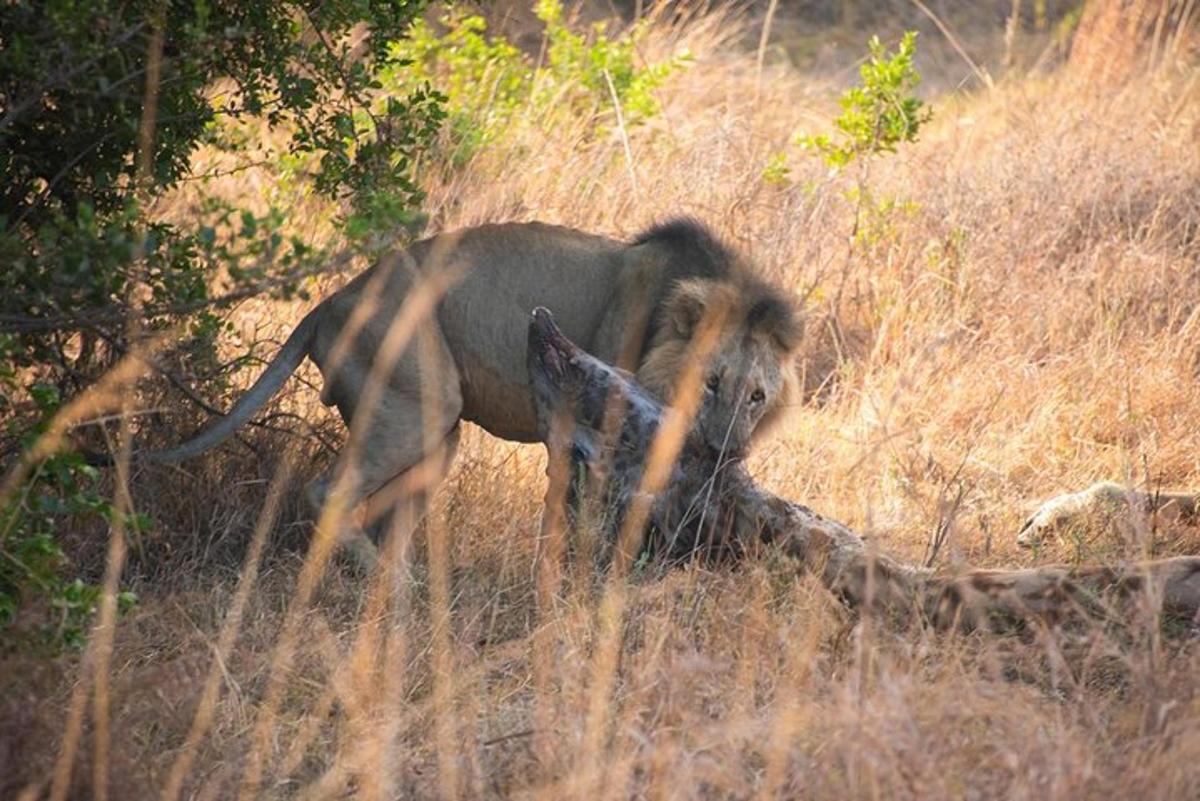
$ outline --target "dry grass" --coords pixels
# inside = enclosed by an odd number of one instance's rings
[[[235,798],[256,769],[260,797],[811,798],[1185,798],[1200,788],[1200,705],[1194,637],[1165,637],[1153,626],[1074,643],[1046,630],[1010,640],[895,632],[850,621],[819,587],[772,559],[728,570],[693,567],[635,577],[625,594],[619,665],[610,677],[596,660],[601,589],[588,564],[567,559],[561,592],[539,602],[534,554],[544,479],[543,453],[468,430],[430,536],[449,537],[448,610],[420,534],[395,580],[378,583],[333,566],[305,608],[292,609],[308,531],[296,486],[288,483],[255,586],[246,591],[240,636],[220,640],[254,527],[284,446],[261,437],[263,460],[234,447],[171,471],[133,476],[134,502],[160,520],[158,539],[129,570],[143,603],[116,627],[111,659],[110,798],[157,797],[185,752],[180,798]],[[663,115],[627,134],[589,142],[580,126],[534,120],[431,190],[434,230],[499,219],[539,219],[624,236],[670,214],[691,213],[712,223],[808,304],[808,399],[756,456],[753,472],[773,489],[872,534],[885,549],[919,560],[940,523],[952,528],[942,561],[1006,566],[1055,559],[1115,559],[1139,553],[1146,540],[1103,533],[1032,556],[1015,548],[1015,532],[1034,501],[1105,478],[1163,487],[1200,487],[1200,90],[1195,68],[1139,72],[1125,85],[1099,85],[1083,70],[1000,80],[992,91],[935,96],[936,119],[918,144],[870,168],[874,197],[904,202],[870,224],[871,237],[849,249],[854,208],[823,168],[791,149],[792,181],[779,187],[760,178],[769,156],[830,115],[830,88],[770,59],[758,83],[755,59],[728,18],[713,15],[659,30],[646,47],[669,49],[686,40],[700,61],[663,90]],[[0,687],[0,787],[7,794],[48,788],[72,686],[87,671],[69,658],[53,665],[9,658]],[[280,631],[291,614],[301,623],[294,653],[271,678]],[[1153,533],[1161,550],[1196,552],[1200,536],[1188,529]],[[70,785],[80,798],[92,794],[89,728]],[[207,682],[213,684],[210,727],[185,749]],[[270,175],[252,173],[229,183],[229,193],[271,192]],[[299,307],[247,308],[246,320],[299,319]],[[322,415],[306,390],[284,404]]]

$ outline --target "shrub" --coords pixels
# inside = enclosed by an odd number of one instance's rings
[[[118,512],[101,491],[98,471],[76,453],[58,453],[44,460],[12,496],[4,499],[0,509],[0,632],[9,632],[0,640],[32,647],[81,646],[85,627],[99,601],[99,588],[78,578],[70,579],[63,574],[66,560],[58,535],[62,523],[70,518],[99,517],[112,524]],[[43,432],[62,401],[55,387],[35,384],[28,393],[40,419],[33,427],[21,433],[22,446],[29,447]],[[18,633],[10,629],[23,607],[41,605],[43,624]],[[127,514],[123,524],[135,532],[147,527],[150,522],[138,514]],[[11,369],[0,375],[0,385],[11,399],[14,385]],[[130,592],[121,592],[117,600],[122,609],[130,607],[136,599]]]
[[[478,150],[500,138],[520,118],[542,119],[556,111],[592,119],[599,134],[612,121],[614,95],[627,125],[637,125],[660,110],[654,92],[670,75],[689,64],[692,57],[684,50],[663,61],[644,63],[637,50],[647,28],[643,22],[622,33],[610,36],[602,22],[585,34],[575,33],[566,22],[561,0],[538,0],[534,10],[545,26],[546,47],[544,62],[539,65],[502,36],[489,35],[485,19],[453,9],[440,20],[446,32],[440,34],[421,20],[414,23],[410,36],[393,44],[391,54],[397,66],[386,68],[380,76],[386,91],[404,94],[420,83],[432,85],[446,97],[449,145],[444,153],[451,166],[463,166]]]
[[[130,333],[178,326],[189,334],[179,348],[193,365],[214,364],[214,342],[225,326],[211,288],[219,276],[236,299],[270,288],[292,292],[295,280],[328,262],[331,256],[285,231],[282,209],[254,213],[209,198],[181,221],[168,222],[155,212],[156,202],[192,176],[191,159],[198,146],[241,151],[247,143],[231,133],[249,119],[279,134],[290,159],[312,159],[311,188],[347,208],[339,224],[358,241],[410,219],[422,199],[413,164],[438,132],[443,96],[417,80],[402,93],[381,94],[380,69],[403,70],[392,51],[426,3],[331,0],[320,3],[207,2],[16,0],[0,7],[0,290],[0,383],[0,452],[19,453],[41,434],[56,409],[134,345]],[[51,631],[60,642],[75,642],[95,599],[95,588],[66,578],[58,528],[67,520],[86,516],[111,519],[114,510],[102,497],[98,475],[76,455],[58,454],[35,466],[28,481],[0,501],[0,637],[23,606],[45,601],[60,613]]]
[[[320,157],[312,182],[318,192],[348,200],[358,214],[413,206],[421,199],[410,166],[441,120],[440,96],[423,85],[377,104],[377,69],[391,62],[389,43],[402,36],[423,3],[364,4],[348,0],[310,4],[187,3],[22,1],[0,7],[5,48],[0,53],[0,93],[6,109],[0,128],[0,252],[6,266],[0,281],[0,329],[17,337],[12,355],[20,366],[43,368],[66,361],[77,373],[92,374],[94,349],[72,356],[65,334],[97,327],[109,342],[122,342],[137,297],[137,315],[152,323],[204,304],[213,267],[205,258],[205,228],[159,222],[146,211],[151,202],[189,176],[190,155],[222,119],[258,118],[287,134],[289,150]],[[270,261],[242,271],[243,282],[312,268],[302,249],[281,242]],[[153,141],[143,154],[139,144],[147,70],[161,67]],[[349,32],[362,22],[370,27],[362,52],[355,51]],[[162,59],[151,55],[157,30],[162,32]],[[213,96],[216,81],[230,81],[233,90]],[[272,232],[256,229],[244,233],[270,240]]]
[[[828,135],[800,135],[796,140],[802,147],[813,149],[830,167],[841,168],[862,157],[895,152],[897,144],[915,141],[922,125],[930,119],[931,111],[913,93],[920,81],[920,76],[913,65],[915,50],[916,32],[908,31],[902,37],[896,53],[888,53],[877,35],[872,37],[868,45],[871,56],[860,68],[861,85],[848,89],[838,101],[843,112],[833,121],[839,133],[836,140]]]

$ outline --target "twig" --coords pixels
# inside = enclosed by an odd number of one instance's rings
[[[603,72],[610,94],[617,119],[618,127],[622,143],[632,190],[635,196],[640,194],[635,169],[633,157],[621,107],[617,93],[609,72],[606,68]]]
[[[41,84],[35,87],[23,98],[13,103],[0,118],[0,132],[12,124],[14,120],[30,108],[42,101],[46,92],[64,84],[90,68],[110,51],[106,50],[99,54],[76,64],[69,69],[60,71]],[[122,45],[145,28],[146,22],[141,22],[127,29],[114,38],[111,44],[113,49]],[[62,54],[68,63],[72,60],[66,54]]]
[[[332,258],[326,266],[314,271],[297,271],[230,292],[221,296],[170,306],[143,309],[143,315],[151,317],[161,315],[187,315],[206,308],[220,308],[261,294],[305,277],[335,272],[353,259],[355,254],[347,250]],[[128,317],[124,310],[44,317],[16,314],[0,314],[0,333],[26,334],[30,333],[80,330],[89,326],[121,323]]]
[[[511,733],[487,740],[481,743],[481,746],[488,747],[495,745],[514,739],[528,737],[534,735],[537,731],[530,729]]]
[[[774,17],[779,0],[770,0],[760,36],[756,59],[755,86],[755,108],[757,106],[761,90],[761,81],[765,58],[765,51],[769,38]]]
[[[994,83],[990,75],[973,60],[947,26],[941,21],[939,17],[920,0],[911,1],[929,18],[947,39],[951,45],[967,64],[978,79],[990,90],[994,89]]]

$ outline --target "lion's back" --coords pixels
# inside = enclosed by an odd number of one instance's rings
[[[482,226],[442,235],[415,245],[411,252],[424,269],[463,268],[463,278],[445,297],[438,310],[439,324],[460,375],[463,398],[463,418],[478,423],[496,435],[515,441],[537,441],[538,432],[524,358],[528,315],[536,305],[550,308],[571,338],[590,347],[607,310],[612,304],[626,245],[618,241],[542,223],[507,223]]]

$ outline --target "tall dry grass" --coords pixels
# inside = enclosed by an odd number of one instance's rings
[[[234,447],[173,470],[134,473],[133,502],[162,522],[154,557],[130,568],[142,604],[112,631],[106,747],[92,748],[89,722],[70,776],[70,795],[88,798],[99,752],[113,798],[430,798],[1186,798],[1200,788],[1200,706],[1194,636],[1146,625],[1078,641],[1045,629],[1006,639],[903,633],[849,619],[818,585],[771,557],[736,568],[644,569],[622,590],[615,664],[601,660],[603,579],[570,554],[540,594],[536,542],[546,466],[540,449],[511,445],[469,428],[428,530],[397,526],[393,570],[368,578],[334,566],[319,572],[302,604],[296,588],[312,570],[297,480],[271,482],[290,461],[280,438],[257,438],[262,459]],[[1200,486],[1200,79],[1177,59],[1118,83],[1081,69],[1002,78],[993,89],[933,96],[936,117],[918,144],[872,165],[866,178],[878,208],[865,210],[857,243],[847,241],[857,210],[841,180],[788,144],[793,133],[829,119],[832,87],[744,47],[747,19],[715,12],[656,27],[647,54],[687,44],[700,59],[664,89],[661,116],[595,142],[583,121],[530,119],[464,169],[434,179],[429,204],[435,231],[499,219],[541,219],[624,237],[671,214],[704,218],[807,305],[806,399],[756,455],[752,471],[774,489],[871,534],[885,549],[920,560],[935,530],[950,533],[939,560],[1008,566],[1052,559],[1119,559],[1153,547],[1180,552],[1200,549],[1196,530],[1154,531],[1127,540],[1106,531],[1031,555],[1014,547],[1015,532],[1034,501],[1105,477],[1163,488]],[[8,658],[0,704],[0,788],[30,799],[48,790],[75,683],[93,678],[69,658],[55,665]],[[302,309],[266,304],[245,307],[244,329],[298,319]],[[242,199],[273,190],[270,173],[249,171],[222,187]],[[280,403],[329,427],[310,391],[299,390]],[[792,174],[783,186],[762,180],[762,169],[777,152],[787,151]],[[305,443],[300,477],[319,449]],[[297,226],[316,222],[298,200]]]

